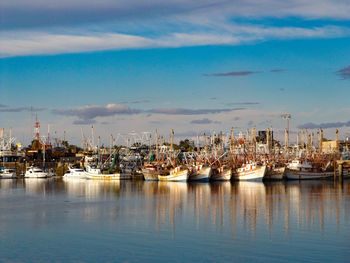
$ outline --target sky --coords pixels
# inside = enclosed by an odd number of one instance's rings
[[[286,123],[280,116],[288,112],[293,116],[290,122],[292,142],[298,130],[305,128],[315,132],[320,127],[324,128],[325,136],[332,140],[335,136],[335,129],[340,129],[340,138],[350,137],[350,112],[349,99],[350,77],[350,1],[339,0],[237,0],[233,1],[217,0],[119,1],[105,0],[26,0],[1,0],[0,5],[0,127],[13,127],[13,133],[19,141],[29,142],[32,134],[32,113],[38,115],[42,134],[47,134],[48,124],[52,134],[62,137],[65,130],[69,141],[79,144],[81,140],[81,127],[86,135],[90,134],[90,127],[94,124],[95,132],[107,144],[110,135],[127,134],[132,131],[153,133],[157,128],[166,138],[174,128],[176,138],[193,137],[196,133],[228,132],[234,127],[236,133],[256,126],[258,131],[273,126],[276,137],[282,139]]]

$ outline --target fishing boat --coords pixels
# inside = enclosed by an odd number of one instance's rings
[[[250,180],[255,181],[262,181],[266,173],[267,167],[266,165],[261,165],[256,162],[250,162],[252,163],[247,163],[242,165],[242,167],[238,168],[236,173],[233,177],[233,179],[237,180],[241,180],[250,181]]]
[[[180,166],[178,166],[170,170],[169,173],[166,175],[158,175],[158,180],[161,181],[187,181],[189,178],[189,171],[186,167]]]
[[[80,168],[68,167],[68,172],[67,170],[63,177],[66,178],[85,178],[86,176],[85,172],[84,170]]]
[[[163,171],[163,175],[165,175],[164,171],[161,166],[160,166],[153,164],[146,164],[146,165],[142,167],[142,173],[146,181],[158,181],[158,175],[162,174],[162,170]]]
[[[215,181],[227,181],[231,179],[232,175],[232,168],[227,165],[223,165],[218,168],[213,168],[210,176],[210,180]]]
[[[320,167],[315,167],[310,161],[304,160],[305,161],[297,160],[293,160],[292,162],[287,165],[286,176],[288,180],[304,180],[319,179],[323,179],[331,177],[334,175],[334,171],[327,171],[327,170]]]
[[[262,179],[267,180],[280,180],[284,179],[285,174],[285,170],[286,170],[285,166],[277,163],[273,164],[268,164],[267,167],[266,173],[264,178]]]
[[[106,173],[106,174],[101,172],[101,169],[93,167],[87,166],[86,170],[85,175],[87,179],[108,180],[114,180],[129,179],[132,177],[128,175],[124,175],[120,173]]]
[[[46,178],[48,177],[48,173],[43,171],[42,169],[34,166],[29,166],[31,167],[28,167],[25,173],[24,177],[27,178]]]
[[[5,168],[0,170],[0,178],[5,179],[10,179],[17,178],[17,174],[15,169],[9,169]]]
[[[192,170],[189,176],[189,181],[209,181],[211,173],[211,168],[209,165],[199,164],[201,165],[196,165],[192,167],[191,166]]]

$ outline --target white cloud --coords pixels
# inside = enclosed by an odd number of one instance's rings
[[[147,1],[141,0],[120,0],[116,1],[110,0],[28,0],[24,1],[20,0],[1,0],[0,7],[2,11],[2,23],[4,28],[25,27],[31,27],[57,25],[69,25],[85,23],[96,23],[110,21],[151,20],[157,18],[163,18],[177,20],[187,21],[192,23],[197,22],[203,23],[213,20],[233,18],[239,17],[256,18],[272,17],[276,18],[291,17],[302,17],[308,19],[330,18],[333,19],[350,19],[350,6],[348,1],[344,0],[255,0],[237,0],[233,1],[221,0],[151,0]]]
[[[242,26],[232,25],[232,29],[203,32],[181,33],[172,33],[161,35],[154,37],[145,37],[128,34],[123,34],[108,32],[100,33],[102,32],[69,33],[71,34],[64,33],[17,31],[6,31],[1,33],[0,40],[0,56],[4,57],[46,54],[56,54],[112,50],[143,48],[172,48],[190,46],[217,45],[237,45],[254,41],[261,41],[271,39],[315,38],[319,38],[338,37],[350,35],[350,29],[342,27],[328,26],[311,28],[285,27],[267,27],[252,25],[244,25]]]
[[[24,2],[19,0],[3,0],[0,4],[2,19],[0,25],[0,57],[48,54],[56,54],[138,48],[171,48],[191,46],[216,45],[238,45],[256,41],[263,41],[272,39],[327,38],[350,36],[349,27],[332,25],[333,20],[324,21],[317,26],[317,21],[312,27],[307,26],[309,19],[327,19],[350,20],[350,4],[342,0],[288,0],[284,1],[276,0],[238,0],[234,1],[216,0],[170,0],[166,1],[158,0],[145,1],[137,0],[133,1],[121,0],[117,1],[107,0],[63,0],[59,1],[51,0],[29,0]],[[305,21],[305,25],[301,26],[289,19],[286,26],[274,26],[270,24],[265,24],[264,20],[255,20],[261,18],[273,18],[280,19],[296,17]],[[245,18],[245,23],[237,23],[237,18]]]
[[[4,57],[9,56],[34,55],[43,54],[56,54],[80,52],[97,51],[101,50],[118,49],[137,48],[151,46],[153,41],[142,37],[123,34],[107,33],[93,33],[89,35],[78,35],[56,34],[41,32],[8,32],[2,34],[0,38],[0,56]]]

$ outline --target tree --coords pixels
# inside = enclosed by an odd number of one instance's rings
[[[179,144],[180,147],[182,151],[184,151],[189,152],[194,150],[194,142],[188,139],[184,139],[186,140],[181,140]]]

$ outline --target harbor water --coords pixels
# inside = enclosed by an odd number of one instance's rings
[[[316,181],[299,181],[262,183],[254,182],[191,183],[169,182],[121,181],[108,181],[53,178],[49,179],[36,179],[0,180],[0,262],[225,262],[348,262],[350,255],[349,245],[350,239],[350,182]]]

